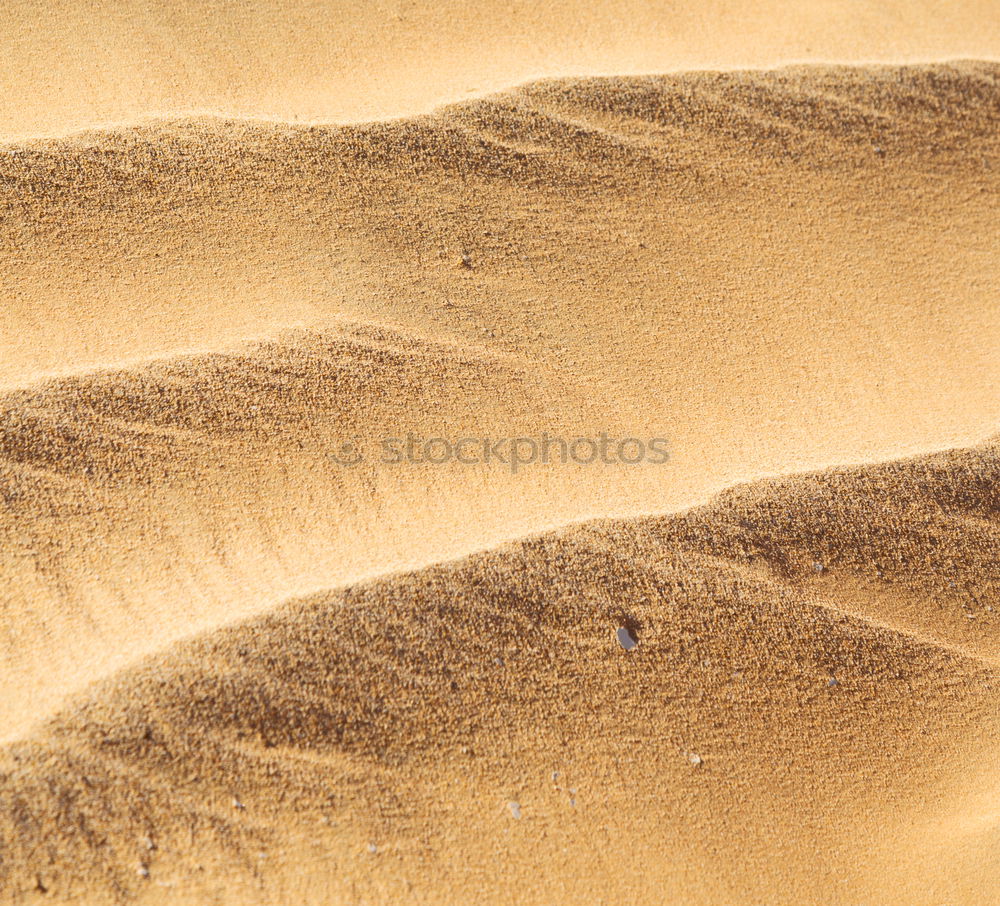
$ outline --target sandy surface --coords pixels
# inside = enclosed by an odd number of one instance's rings
[[[668,5],[419,5],[17,3],[5,7],[0,122],[0,902],[333,903],[375,902],[980,904],[999,896],[996,864],[998,525],[996,433],[1000,408],[1000,68],[995,4],[786,4],[665,10]],[[663,439],[666,462],[510,462],[384,462],[384,440],[411,436],[481,444],[511,438]],[[739,70],[798,60],[869,61],[893,62]]]
[[[996,553],[1000,538],[997,446],[988,446],[889,465],[838,470],[739,488],[683,516],[597,522],[536,536],[458,561],[319,594],[172,649],[94,688],[29,738],[7,747],[0,761],[4,889],[31,897],[103,902],[136,897],[162,903],[511,902],[644,902],[735,903],[979,903],[1000,881],[992,854],[999,840],[994,801],[1000,740]],[[625,652],[615,634],[624,627],[638,644]]]
[[[698,4],[666,0],[551,0],[542,4],[515,0],[214,0],[9,0],[0,12],[4,64],[0,69],[0,138],[62,133],[98,124],[116,124],[151,115],[204,112],[285,120],[353,121],[408,116],[448,102],[496,91],[538,77],[648,73],[693,69],[729,69],[806,62],[858,63],[1000,58],[1000,28],[994,0],[809,0],[704,0]]]

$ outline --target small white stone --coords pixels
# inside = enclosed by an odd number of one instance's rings
[[[519,803],[515,801],[508,802],[508,804],[512,817],[516,819],[521,819],[521,807]]]
[[[619,627],[616,632],[617,639],[622,648],[627,651],[634,649],[638,643],[630,630],[626,627]]]
[[[696,753],[688,753],[688,759],[690,763],[694,766],[700,766],[703,762],[701,756]]]

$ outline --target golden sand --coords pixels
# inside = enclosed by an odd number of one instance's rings
[[[1000,21],[994,0],[750,0],[703,0],[697,4],[670,0],[549,0],[543,4],[516,0],[50,0],[7,0],[0,12],[0,138],[63,133],[100,124],[116,124],[151,115],[202,112],[286,120],[353,121],[408,116],[447,102],[493,92],[540,77],[649,73],[695,69],[769,68],[789,62],[854,63],[1000,58]]]
[[[1000,729],[996,610],[1000,459],[996,444],[888,465],[837,470],[742,487],[682,516],[596,522],[534,537],[447,564],[319,594],[172,649],[95,687],[32,736],[7,748],[0,763],[4,889],[96,903],[136,897],[162,903],[511,902],[663,902],[718,903],[976,903],[997,886],[995,790]],[[628,627],[639,644],[626,653],[614,634]]]
[[[894,35],[891,57],[988,56],[1000,45],[991,3],[961,3],[943,23],[931,3],[863,5],[849,41],[827,26],[842,4],[758,6],[745,29],[698,43],[729,6],[678,12],[676,31],[647,39],[649,6],[555,4],[525,41],[508,40],[487,4],[340,10],[357,43],[324,80],[320,62],[348,46],[307,4],[189,6],[52,4],[46,32],[75,51],[38,75],[40,4],[10,4],[13,41],[0,82],[0,435],[0,902],[320,904],[373,902],[979,904],[997,897],[998,668],[998,448],[995,442],[1000,382],[1000,64],[982,61],[718,71],[797,58],[868,60]],[[666,465],[382,463],[384,438],[668,438]],[[398,120],[341,126],[330,120],[416,111],[527,76],[568,73]],[[663,59],[712,69],[663,75],[589,76],[652,69]],[[426,79],[409,77],[420,53],[440,62]],[[357,78],[386,58],[377,84]],[[295,36],[282,52],[275,23]]]

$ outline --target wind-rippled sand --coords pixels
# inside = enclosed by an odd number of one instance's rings
[[[0,152],[0,780],[0,896],[6,902],[322,903],[395,902],[987,903],[999,887],[996,869],[998,515],[997,428],[1000,332],[1000,66],[989,61],[545,80],[417,117],[359,126],[308,125],[214,116],[166,117],[53,138],[11,139]],[[372,456],[384,437],[669,437],[667,465],[385,465]],[[347,442],[364,455],[353,465],[334,460]],[[639,643],[625,652],[615,635],[624,626]]]

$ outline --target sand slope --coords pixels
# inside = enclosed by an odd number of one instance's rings
[[[572,480],[546,491],[547,482],[501,468],[381,464],[381,439],[406,430],[414,411],[426,436],[460,437],[511,434],[551,413],[542,395],[544,372],[484,350],[418,342],[399,334],[347,325],[336,331],[290,332],[237,353],[180,357],[133,371],[104,372],[8,394],[0,405],[0,564],[0,634],[3,731],[8,737],[58,703],[61,695],[185,634],[237,618],[290,595],[340,579],[458,554],[480,545],[483,530],[455,517],[471,510],[486,513],[505,493],[518,505],[489,519],[487,531],[515,536],[550,518],[544,502],[558,492],[572,505]],[[368,452],[373,461],[354,464],[346,445]]]
[[[476,93],[495,91],[536,77],[770,66],[804,61],[854,63],[1000,57],[1000,28],[993,0],[954,0],[945,6],[933,0],[751,0],[706,0],[696,5],[670,0],[603,0],[593,3],[553,0],[542,5],[514,0],[319,0],[195,0],[166,4],[149,0],[10,0],[0,11],[0,137],[55,132],[124,121],[151,114],[208,111],[231,115],[349,121],[408,115]]]
[[[997,228],[1000,102],[997,64],[972,62],[909,67],[793,68],[765,73],[694,73],[660,77],[551,80],[405,121],[347,127],[307,126],[205,117],[152,121],[60,139],[13,142],[0,155],[0,494],[0,729],[15,738],[75,689],[179,638],[269,608],[273,602],[389,570],[422,566],[532,532],[589,517],[660,512],[691,504],[736,481],[840,462],[869,461],[974,441],[994,431],[1000,383]],[[365,449],[410,430],[424,437],[536,435],[668,437],[674,454],[666,468],[498,468],[333,466],[328,455],[348,442]]]
[[[502,902],[871,903],[980,903],[997,884],[995,851],[1000,639],[996,611],[1000,457],[994,444],[896,463],[830,471],[741,487],[683,516],[598,522],[537,536],[459,561],[325,593],[179,646],[95,688],[30,738],[5,749],[0,764],[0,888],[6,901],[137,898],[151,902]],[[640,645],[626,654],[613,633],[630,626]]]

